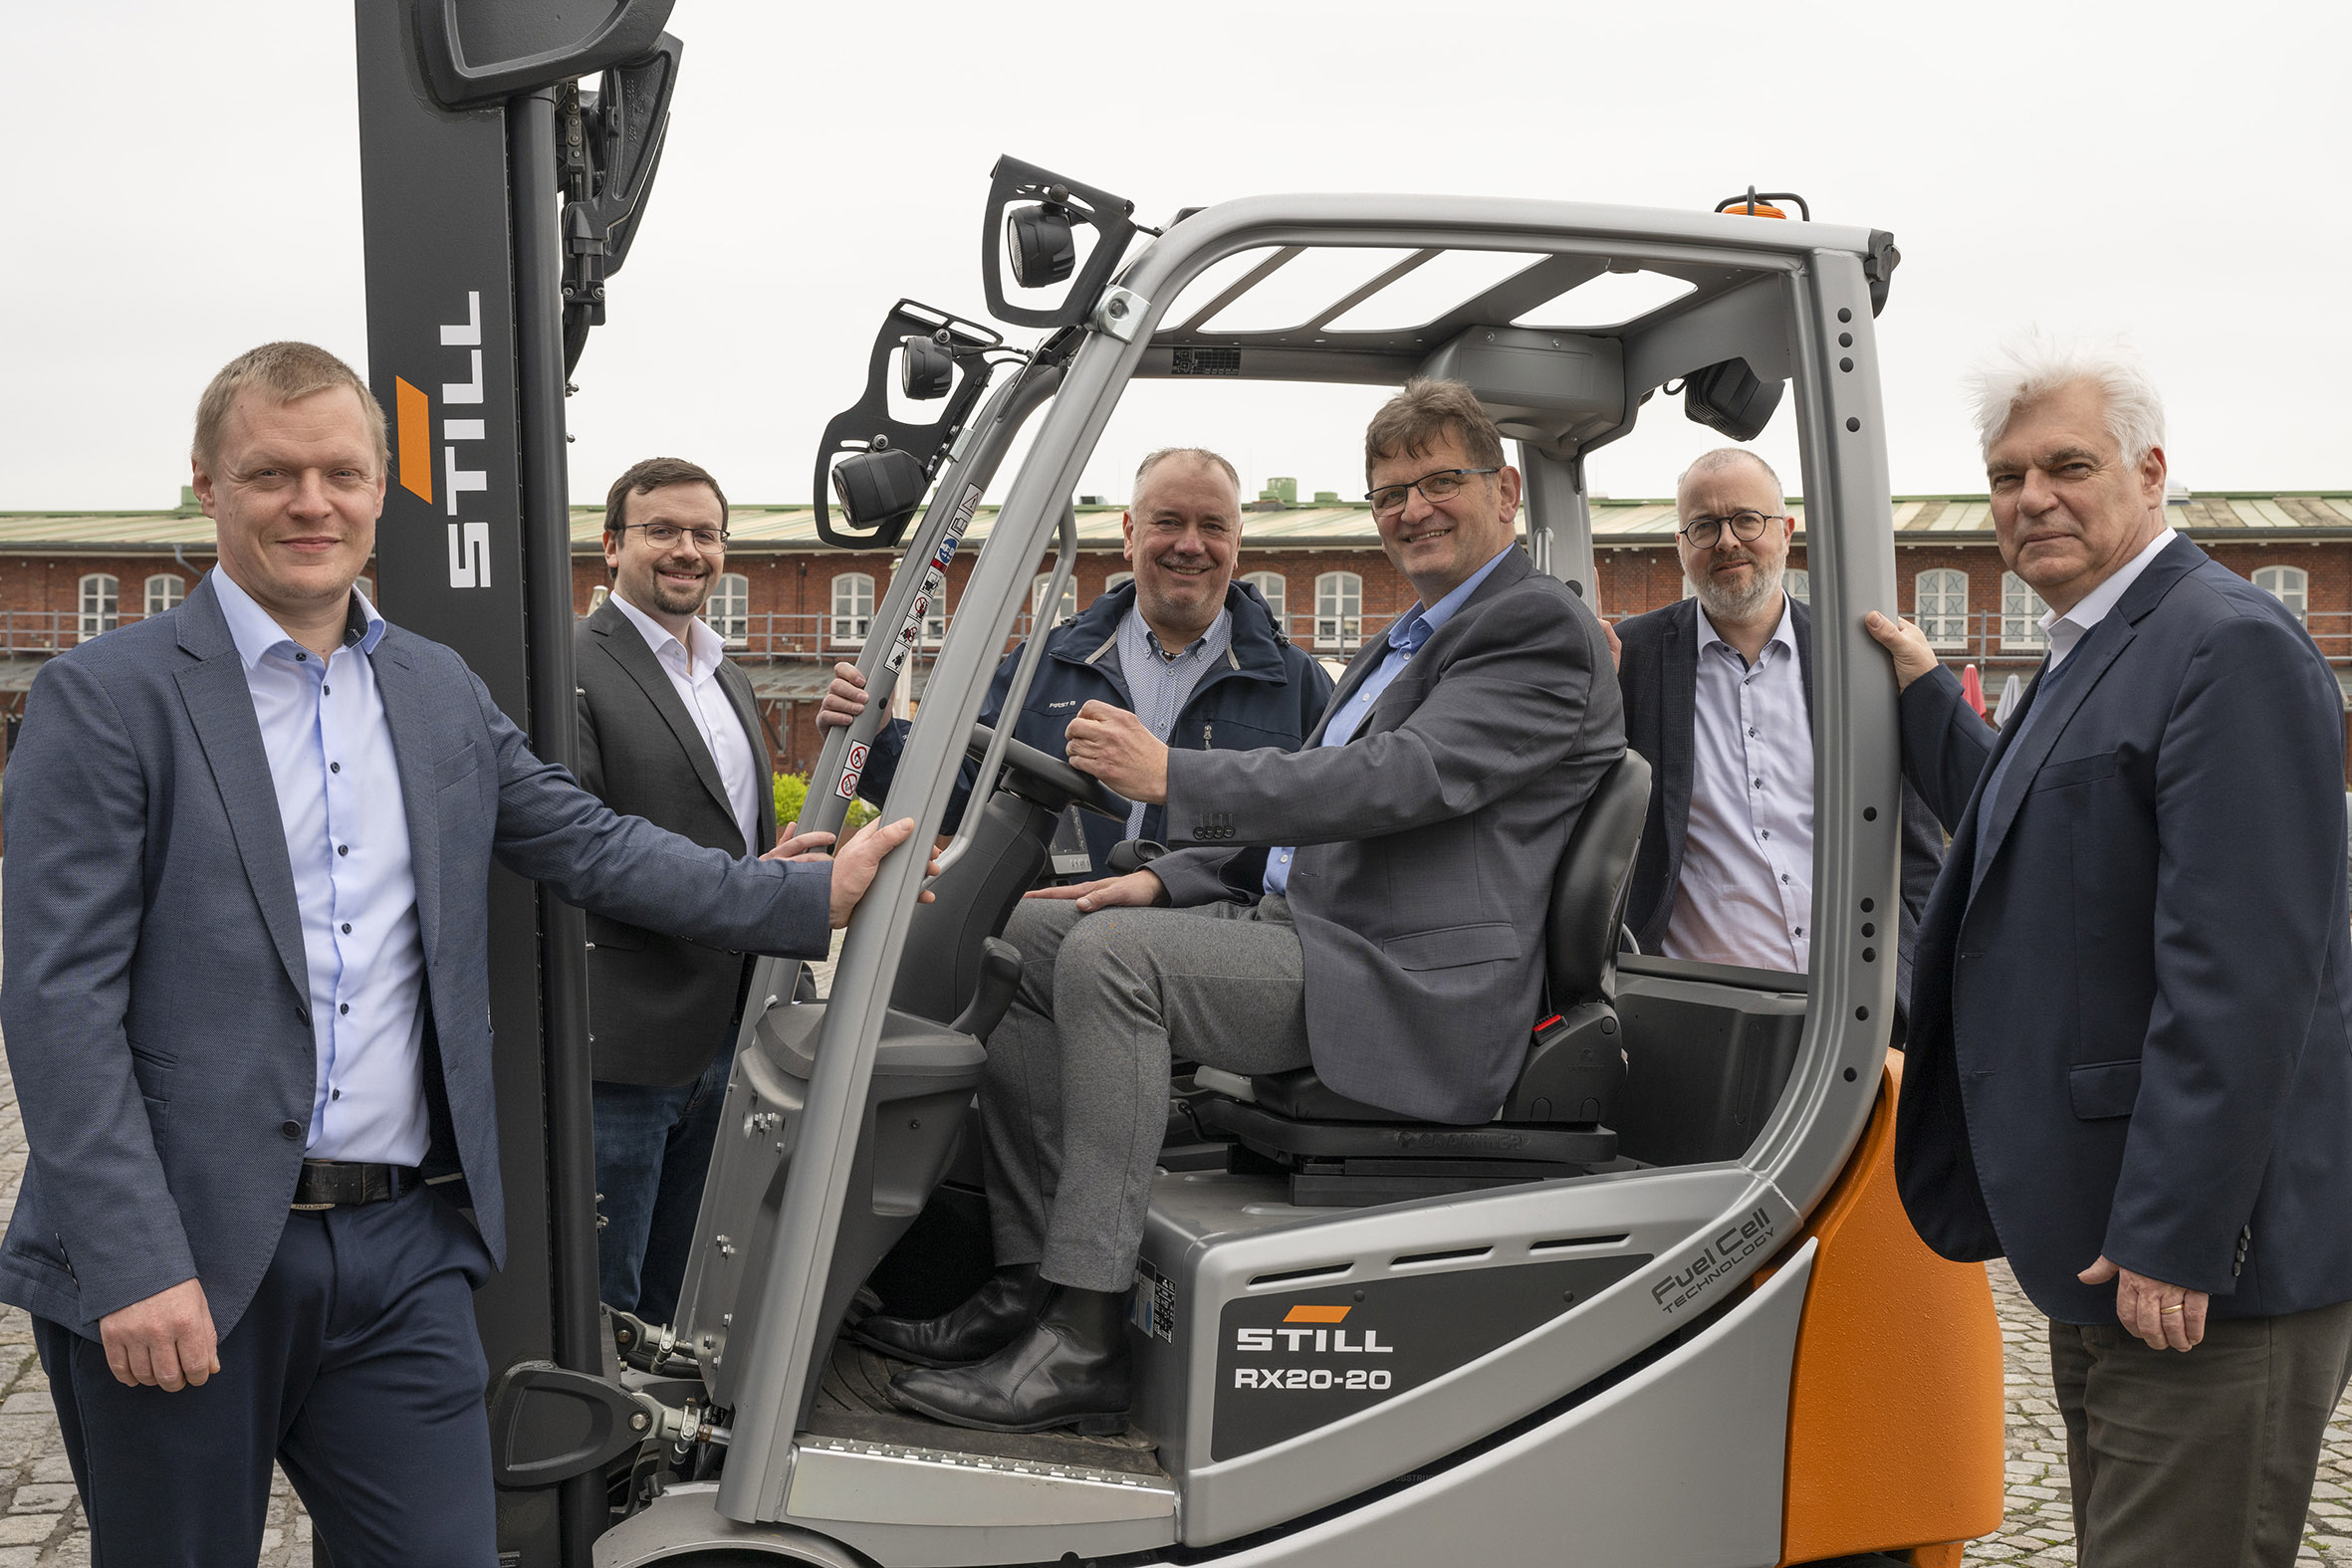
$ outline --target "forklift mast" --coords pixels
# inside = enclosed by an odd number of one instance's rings
[[[605,281],[622,264],[659,157],[681,45],[663,32],[673,0],[614,0],[587,7],[544,0],[354,0],[370,385],[392,422],[393,467],[377,535],[377,594],[400,624],[456,649],[544,760],[576,765],[576,720],[565,396],[589,330],[603,320]],[[510,1252],[504,1269],[477,1293],[478,1321],[492,1377],[525,1360],[586,1372],[600,1371],[584,917],[519,877],[494,869],[490,898],[491,1018]],[[587,1475],[551,1489],[500,1492],[499,1561],[517,1568],[585,1565],[606,1509],[600,1476]]]

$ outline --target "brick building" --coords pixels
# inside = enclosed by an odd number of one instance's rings
[[[726,573],[707,613],[752,673],[777,768],[805,772],[820,748],[813,715],[833,658],[853,657],[893,563],[888,554],[830,551],[817,540],[807,507],[736,507]],[[17,715],[38,666],[61,648],[176,602],[212,562],[212,524],[190,505],[162,513],[0,514],[0,714]],[[2001,566],[1984,497],[1902,497],[1895,501],[1898,599],[1956,666],[1979,665],[1990,701],[2009,675],[2027,676],[2041,655],[2037,599]],[[1239,572],[1250,575],[1284,615],[1293,639],[1326,657],[1343,658],[1415,599],[1381,553],[1367,508],[1324,494],[1307,503],[1262,504],[1245,518]],[[2175,497],[2172,521],[2229,567],[2272,590],[2295,609],[2352,693],[2352,493],[2291,496],[2234,494]],[[1598,606],[1612,619],[1657,607],[1683,593],[1670,502],[1594,501]],[[1118,506],[1079,507],[1080,556],[1065,611],[1088,602],[1123,573]],[[574,510],[575,607],[585,615],[605,577],[599,547],[600,508]],[[947,609],[954,611],[977,553],[968,546],[950,571]],[[1802,505],[1791,503],[1800,521],[1790,588],[1804,593]],[[985,540],[992,512],[984,508],[971,533],[972,547]]]

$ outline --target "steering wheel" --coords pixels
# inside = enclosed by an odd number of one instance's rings
[[[1002,758],[1007,772],[1024,775],[1023,796],[1056,811],[1072,804],[1123,823],[1130,816],[1133,803],[1063,760],[1008,736]],[[966,750],[972,761],[981,762],[995,738],[994,728],[985,724],[973,724]]]

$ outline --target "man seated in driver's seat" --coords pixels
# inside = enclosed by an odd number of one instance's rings
[[[1332,689],[1328,673],[1290,638],[1255,586],[1232,579],[1242,535],[1238,473],[1227,459],[1205,448],[1171,447],[1149,453],[1137,470],[1121,529],[1132,580],[1100,595],[1083,613],[1046,632],[1046,648],[1014,727],[1013,737],[1055,757],[1063,756],[1065,726],[1086,701],[1103,701],[1137,713],[1156,737],[1177,748],[1294,749],[1319,717]],[[1124,838],[1163,839],[1162,808],[1136,801],[1124,822],[1078,812],[1093,873],[1104,872],[1110,848]],[[894,719],[877,732],[857,790],[877,805],[885,797],[910,725]],[[868,699],[862,673],[841,662],[817,717],[821,727],[846,726],[864,711]],[[979,716],[983,724],[997,725],[1023,649],[1002,660]],[[978,771],[968,762],[942,818],[943,833],[956,830]]]
[[[1243,1074],[1312,1066],[1337,1093],[1422,1119],[1466,1125],[1494,1118],[1523,1065],[1541,990],[1544,921],[1558,857],[1593,787],[1625,750],[1619,695],[1598,621],[1562,583],[1537,571],[1514,540],[1522,482],[1476,395],[1458,382],[1415,380],[1378,412],[1365,435],[1372,507],[1384,549],[1420,599],[1353,659],[1318,727],[1298,752],[1170,750],[1129,713],[1091,702],[1068,727],[1068,760],[1131,799],[1165,804],[1170,835],[1190,843],[1131,875],[1031,896],[1005,933],[1025,958],[1018,998],[991,1037],[981,1100],[998,1270],[973,1298],[939,1319],[867,1318],[860,1336],[924,1367],[892,1381],[899,1404],[948,1423],[997,1431],[1115,1430],[1130,1400],[1123,1320],[1161,1142],[1171,1054]]]

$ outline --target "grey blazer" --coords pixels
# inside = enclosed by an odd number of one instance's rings
[[[764,851],[775,839],[773,791],[760,790],[756,846],[745,845],[714,759],[656,655],[624,612],[608,600],[575,629],[581,784],[616,811],[638,817],[734,857]],[[741,952],[709,947],[591,912],[588,917],[591,1051],[594,1075],[601,1082],[674,1086],[694,1081],[726,1043],[749,964]],[[768,754],[747,674],[723,660],[717,672],[765,780]]]
[[[1257,894],[1269,845],[1296,845],[1288,898],[1303,951],[1306,1024],[1311,1056],[1321,1078],[1347,1097],[1429,1119],[1464,1124],[1492,1120],[1522,1067],[1542,992],[1544,919],[1557,860],[1592,788],[1625,748],[1620,696],[1599,622],[1578,598],[1514,551],[1381,695],[1345,747],[1321,748],[1322,732],[1388,652],[1377,637],[1357,653],[1301,751],[1171,752],[1167,825],[1198,847],[1173,851],[1152,865],[1179,907]]]
[[[108,633],[50,661],[34,683],[0,808],[9,853],[4,898],[6,978],[0,1012],[31,1158],[0,1252],[0,1298],[94,1337],[101,1316],[194,1276],[202,1281],[217,1331],[231,1333],[274,1255],[296,1184],[314,1094],[315,1052],[300,916],[269,765],[240,659],[208,580],[175,609]],[[452,1147],[432,1156],[463,1168],[492,1257],[504,1260],[504,1212],[494,1114],[487,951],[489,865],[493,858],[578,905],[717,945],[814,956],[826,947],[828,868],[735,859],[610,811],[537,757],[455,652],[393,626],[371,659],[394,745],[412,853],[429,1011],[426,1095]]]

